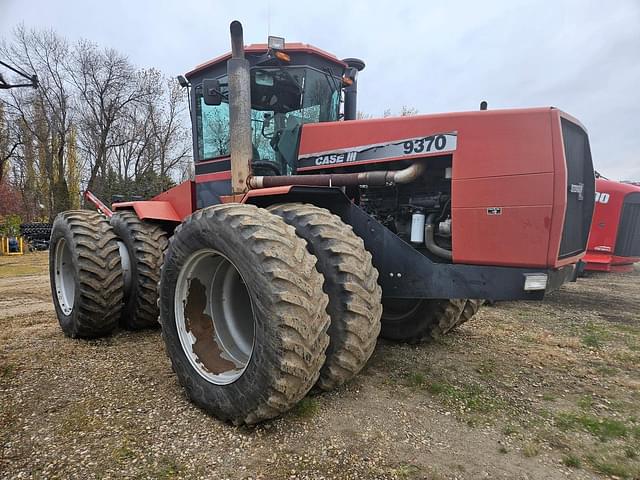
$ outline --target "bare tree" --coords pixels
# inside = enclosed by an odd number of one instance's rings
[[[3,43],[0,49],[0,56],[19,66],[23,70],[37,72],[41,88],[34,90],[10,90],[5,100],[8,114],[14,119],[20,119],[37,140],[41,154],[38,161],[45,163],[41,167],[47,175],[50,208],[52,214],[68,208],[68,187],[65,176],[65,157],[66,139],[72,124],[72,114],[70,102],[71,95],[67,72],[68,72],[69,46],[65,39],[50,31],[27,30],[22,24],[14,29],[13,42],[9,44]]]
[[[182,88],[173,80],[164,79],[166,89],[161,96],[149,104],[149,116],[151,123],[153,138],[157,147],[158,163],[158,172],[161,178],[168,177],[170,172],[176,167],[188,156],[191,149],[189,142],[190,135],[183,123],[186,112],[186,108]]]
[[[80,41],[75,48],[73,66],[69,71],[71,79],[78,91],[79,97],[81,126],[83,133],[80,139],[85,154],[90,163],[88,170],[87,189],[92,189],[99,173],[105,176],[109,150],[122,144],[123,139],[118,139],[114,132],[119,122],[124,122],[126,109],[133,104],[142,102],[153,94],[157,75],[155,71],[137,71],[125,56],[112,49],[101,50],[94,44],[87,41]]]

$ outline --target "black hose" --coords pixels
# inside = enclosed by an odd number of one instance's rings
[[[434,236],[436,227],[434,221],[438,214],[432,213],[427,217],[425,227],[425,238],[424,242],[427,249],[436,256],[450,260],[452,260],[452,251],[447,249],[443,248],[436,244]]]

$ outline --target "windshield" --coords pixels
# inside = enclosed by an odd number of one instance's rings
[[[340,99],[340,85],[338,80],[324,72],[308,67],[288,67],[284,68],[255,68],[251,70],[252,112],[251,110],[252,140],[254,151],[254,161],[266,161],[274,163],[281,174],[290,173],[294,167],[292,159],[287,157],[283,143],[291,143],[293,135],[301,124],[334,121],[338,120]],[[217,106],[206,105],[201,94],[196,94],[196,110],[198,155],[199,161],[229,155],[229,104],[225,102]],[[226,94],[227,80],[226,76],[219,78],[222,92]]]

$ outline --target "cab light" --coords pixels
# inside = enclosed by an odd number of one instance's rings
[[[343,75],[342,80],[343,85],[349,86],[353,84],[353,79],[352,79],[348,77],[344,76]]]
[[[291,60],[289,55],[285,53],[280,51],[276,51],[274,54],[276,58],[277,58],[282,61],[289,62]]]
[[[268,36],[268,45],[269,49],[280,50],[284,49],[285,47],[285,39],[282,37],[272,36]]]
[[[547,285],[547,281],[548,279],[547,274],[525,274],[525,278],[524,289],[526,291],[530,291],[545,290]]]

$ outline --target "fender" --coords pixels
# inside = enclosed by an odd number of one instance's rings
[[[135,201],[114,203],[112,206],[114,211],[129,209],[133,209],[141,220],[154,220],[167,221],[175,223],[181,223],[185,218],[193,213],[195,208],[195,182],[191,181],[187,181],[160,194],[148,201]]]

